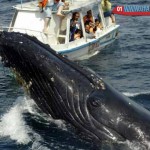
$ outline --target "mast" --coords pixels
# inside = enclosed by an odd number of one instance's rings
[[[22,8],[22,0],[21,1],[21,10]]]

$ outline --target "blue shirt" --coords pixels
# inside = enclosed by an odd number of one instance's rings
[[[54,3],[53,8],[52,6],[52,11],[57,11],[60,6],[64,6],[64,3],[60,1],[58,3]]]

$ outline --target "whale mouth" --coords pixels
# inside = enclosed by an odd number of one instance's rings
[[[126,137],[122,134],[118,132],[118,131],[114,129],[112,125],[108,123],[108,120],[106,118],[102,119],[102,116],[98,116],[101,118],[100,120],[96,118],[93,114],[90,114],[90,116],[92,124],[97,131],[96,133],[97,135],[100,139],[100,140],[109,141],[118,142],[118,141],[122,142],[121,141],[123,142],[126,141]]]

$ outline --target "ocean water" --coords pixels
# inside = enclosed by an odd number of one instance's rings
[[[61,120],[54,120],[51,118],[47,119],[43,113],[37,108],[33,100],[28,97],[23,91],[23,90],[16,82],[9,69],[3,67],[0,62],[0,150],[98,150],[145,150],[139,143],[134,143],[127,141],[124,143],[107,143],[97,146],[80,138],[76,132],[72,127]],[[97,55],[92,57],[89,59],[80,61],[79,63],[92,69],[117,89],[130,98],[144,106],[146,109],[150,110],[150,27],[150,17],[135,17],[117,16],[116,14],[117,23],[120,24],[120,29],[119,38],[110,46]],[[0,8],[0,25],[8,26],[11,20],[14,11],[11,6],[21,2],[18,0],[0,0],[1,7]],[[139,1],[139,0],[128,1],[124,0],[120,1],[114,0],[112,5],[122,5],[133,4],[150,5],[148,0]]]

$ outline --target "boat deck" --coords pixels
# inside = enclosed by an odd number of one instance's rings
[[[88,6],[89,8],[93,6],[92,5],[100,3],[96,0],[94,0],[90,1],[90,0],[85,2],[84,0],[77,0],[72,3],[70,0],[66,2],[69,2],[69,9],[65,10],[62,11],[66,12],[70,12],[79,10],[85,8],[87,9]],[[30,1],[32,2],[28,2],[26,3],[20,4],[13,6],[15,9],[22,10],[39,11],[38,2],[36,1]],[[81,7],[83,4],[83,8]]]

